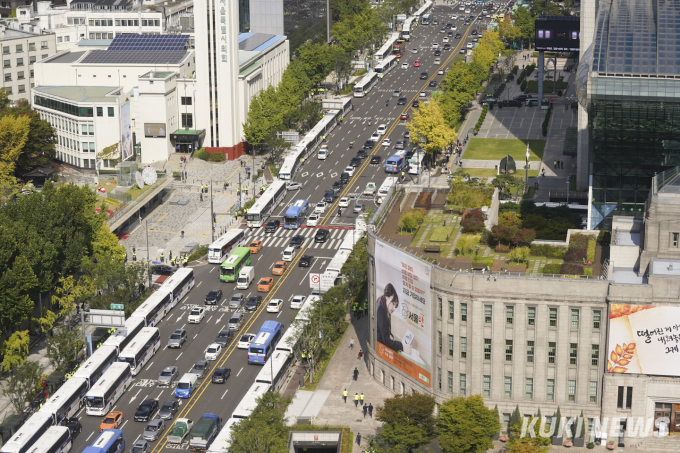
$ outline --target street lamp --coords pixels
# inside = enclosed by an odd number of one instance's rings
[[[570,177],[569,175],[566,182],[567,186],[567,193],[566,204],[568,208],[569,201],[569,197],[570,181]]]

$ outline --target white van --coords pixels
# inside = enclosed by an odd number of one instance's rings
[[[284,249],[283,253],[282,260],[290,262],[294,260],[293,259],[295,255],[295,248],[290,246],[285,249]]]
[[[244,290],[248,288],[254,279],[254,266],[244,266],[240,271],[237,280],[236,284],[236,288]]]

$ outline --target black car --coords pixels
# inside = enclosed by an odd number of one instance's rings
[[[434,55],[434,56],[438,57],[436,56],[441,56],[441,51],[439,50],[435,50]]]
[[[477,35],[477,30],[474,30],[470,33],[473,35]]]
[[[280,221],[278,220],[271,220],[266,224],[265,229],[265,233],[273,233],[277,231],[277,230],[280,226]]]
[[[310,267],[313,260],[313,256],[309,255],[304,255],[300,258],[299,263],[299,267]]]
[[[451,37],[453,36],[453,32],[452,31],[448,31],[450,32],[447,32],[447,37]],[[446,46],[447,45],[443,46],[446,47]]]
[[[523,103],[528,99],[532,98],[532,96],[530,95],[520,95],[515,97],[514,96],[513,100],[518,101]]]
[[[373,149],[373,148],[375,144],[373,141],[369,140],[365,142],[363,146],[363,149]]]
[[[451,29],[452,26],[454,26],[450,23],[447,23],[446,25],[446,29]]]
[[[224,346],[224,345],[228,344],[231,338],[231,332],[227,330],[222,330],[224,331],[220,331],[217,337],[214,342],[215,343],[219,344]]]
[[[418,101],[417,99],[412,102],[412,107],[415,108],[419,108],[419,99]]]
[[[407,101],[408,100],[404,97],[400,97],[397,102],[397,105],[405,105]]]
[[[71,439],[75,439],[82,431],[82,425],[77,417],[72,417],[65,420],[64,424],[69,430],[71,437]]]
[[[456,39],[460,39],[461,37],[462,36],[458,33],[456,33],[454,37]]]
[[[335,181],[337,182],[334,182],[332,187],[331,190],[337,195],[342,189],[343,185],[340,181]]]
[[[410,133],[408,130],[404,132],[404,135],[403,135],[406,140],[410,140]],[[418,101],[413,101],[416,102]]]
[[[156,414],[159,410],[159,405],[158,400],[152,399],[148,399],[143,401],[137,409],[134,415],[134,420],[140,422],[147,422],[153,419]]]
[[[304,237],[301,235],[296,235],[292,237],[289,245],[295,248],[300,248],[304,241]]]
[[[171,275],[174,273],[175,269],[174,270],[171,266],[165,265],[155,265],[151,267],[151,272],[152,274],[161,275]]]
[[[405,159],[407,160],[413,157],[414,153],[414,151],[412,150],[408,150],[405,155]]]
[[[225,383],[228,378],[229,378],[231,373],[231,369],[229,368],[223,367],[219,367],[214,369],[214,371],[212,375],[212,382],[215,383]]]
[[[429,87],[435,87],[436,89],[437,85],[437,81],[435,80],[433,80],[429,82]]]
[[[423,80],[428,78],[428,73],[426,72],[422,72],[420,75],[420,79]]]
[[[451,48],[450,43],[449,45],[448,43],[444,45],[443,48],[445,50],[450,50]]]
[[[167,420],[172,418],[179,409],[180,408],[178,400],[167,400],[161,407],[158,416],[159,418]]]
[[[262,302],[262,296],[258,295],[254,295],[249,298],[248,299],[245,305],[245,309],[249,311],[253,311],[257,310]]]
[[[381,156],[377,155],[373,155],[370,161],[370,164],[375,165],[376,165],[380,164],[381,160]]]
[[[351,160],[349,165],[353,167],[357,167],[361,165],[361,159],[357,157],[353,157]]]
[[[360,159],[364,159],[368,157],[368,153],[363,149],[362,149],[357,152],[356,157]]]
[[[349,182],[350,176],[347,172],[343,172],[341,175],[341,181],[344,185],[345,184],[348,182]]]
[[[220,301],[221,301],[223,297],[223,293],[222,290],[212,290],[206,295],[204,303],[207,305],[215,305]]]
[[[325,229],[319,229],[316,234],[314,239],[316,243],[325,243],[329,236],[329,231]]]

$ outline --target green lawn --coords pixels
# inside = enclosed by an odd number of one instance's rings
[[[497,176],[497,169],[481,168],[464,168],[462,169],[473,177],[493,177]],[[536,177],[538,174],[538,170],[529,170],[529,177]],[[520,177],[524,178],[524,170],[519,169],[517,173],[513,176]]]
[[[498,139],[484,138],[471,138],[463,157],[463,164],[466,159],[494,160],[499,162],[502,158],[509,154],[515,159],[519,172],[525,160],[527,142],[529,143],[530,155],[530,160],[533,161],[541,160],[545,144],[545,140]]]
[[[558,81],[554,83],[552,80],[544,80],[544,90],[546,93],[555,92],[558,90],[566,90],[568,83],[563,81]],[[528,91],[531,93],[538,93],[538,81],[528,81]]]

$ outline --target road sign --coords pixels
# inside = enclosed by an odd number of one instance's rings
[[[310,286],[319,285],[320,281],[320,275],[318,274],[310,274]]]
[[[110,309],[113,310],[124,310],[124,305],[122,304],[112,304],[114,303],[110,304]]]

